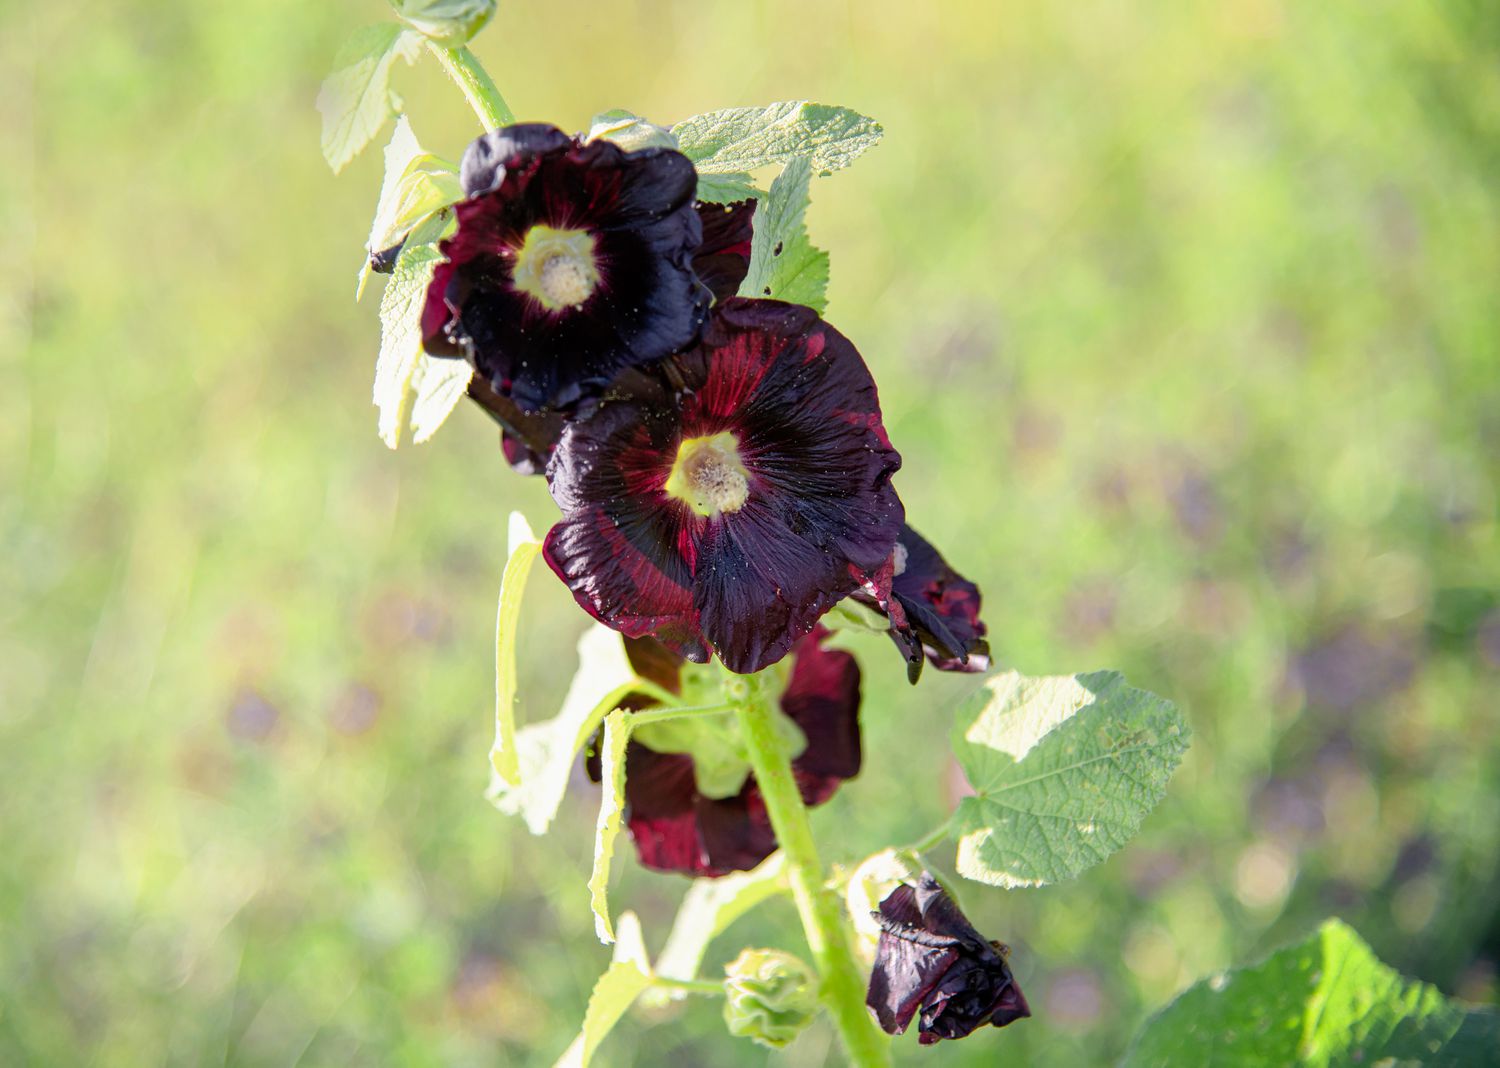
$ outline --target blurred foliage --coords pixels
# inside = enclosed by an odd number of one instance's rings
[[[985,592],[998,663],[1037,675],[1111,667],[1179,704],[1195,729],[1187,761],[1135,843],[1070,884],[1034,891],[964,887],[975,925],[1007,941],[1036,1018],[941,1050],[944,1064],[1092,1065],[1120,1055],[1135,1024],[1193,979],[1344,916],[1392,967],[1475,1001],[1495,1001],[1500,937],[1500,763],[1494,692],[1500,680],[1500,314],[1500,17],[1492,4],[1257,0],[1058,4],[509,0],[473,45],[520,114],[576,128],[620,105],[663,124],[708,109],[799,98],[845,103],[880,119],[887,138],[851,171],[814,181],[811,235],[833,254],[829,317],[861,347],[880,381],[910,516]],[[597,793],[580,782],[546,840],[483,802],[492,725],[492,627],[509,509],[549,522],[545,486],[509,473],[486,418],[461,409],[430,445],[387,452],[368,401],[378,335],[374,303],[349,300],[380,178],[377,151],[333,178],[319,154],[318,85],[352,27],[388,16],[377,0],[73,1],[0,10],[0,149],[0,373],[0,828],[0,1062],[50,1064],[549,1064],[567,1043],[609,952],[594,941],[585,885]],[[859,644],[866,671],[867,771],[814,817],[832,859],[919,837],[953,805],[961,781],[944,754],[951,708],[975,681],[929,672],[913,693],[888,642]],[[602,1051],[601,1064],[821,1064],[832,1040],[822,1024],[776,1055],[724,1036],[716,1002],[692,998],[661,1028],[628,1021]],[[521,650],[524,716],[555,712],[583,621],[560,586],[540,575]],[[457,92],[427,63],[394,73],[423,144],[452,159],[477,131]],[[639,910],[654,953],[685,883],[626,864],[614,900]],[[709,953],[714,968],[747,944],[801,946],[789,908],[739,922]]]

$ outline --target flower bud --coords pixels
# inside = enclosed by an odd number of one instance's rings
[[[398,18],[427,37],[447,47],[456,47],[467,43],[489,20],[496,10],[496,0],[391,0],[391,4]]]
[[[625,109],[615,109],[593,116],[585,140],[590,141],[602,138],[612,141],[626,151],[634,151],[646,148],[661,147],[676,150],[679,146],[677,138],[666,128],[655,125]]]
[[[818,1008],[815,977],[809,966],[795,956],[779,950],[746,948],[726,969],[724,1018],[730,1034],[750,1038],[773,1049],[785,1046],[810,1023]]]

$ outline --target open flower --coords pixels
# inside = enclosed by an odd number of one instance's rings
[[[732,298],[716,308],[698,347],[665,362],[660,378],[634,372],[565,428],[546,475],[563,517],[544,540],[545,559],[591,615],[632,638],[651,634],[691,660],[705,661],[711,649],[733,672],[754,673],[782,658],[830,607],[889,560],[904,514],[890,479],[901,463],[882,426],[875,384],[854,346],[809,309],[780,302]]]
[[[890,635],[907,662],[909,682],[918,681],[925,657],[939,670],[977,672],[989,669],[989,652],[985,625],[979,618],[981,599],[979,587],[953,569],[934,547],[909,526],[903,525],[895,548],[887,566],[875,572],[855,598],[888,614]]]
[[[467,357],[495,390],[527,411],[568,405],[624,367],[655,360],[693,343],[701,327],[711,298],[692,270],[692,255],[701,241],[701,225],[694,207],[697,174],[688,158],[666,147],[627,152],[606,139],[583,143],[546,124],[520,124],[487,133],[468,146],[461,165],[461,183],[467,198],[456,205],[457,231],[439,246],[448,261],[438,266],[427,294],[422,321],[424,348],[433,355]]]
[[[883,900],[875,916],[881,930],[866,1002],[887,1034],[903,1034],[920,1007],[919,1040],[922,1045],[965,1037],[986,1023],[1001,1027],[1032,1014],[1007,965],[1008,949],[1000,943],[983,939],[931,874],[924,873],[917,886],[901,885]]]
[[[642,863],[652,869],[712,877],[755,867],[775,850],[777,843],[758,787],[738,742],[737,727],[728,719],[683,719],[638,729],[628,744],[626,755],[626,820]],[[832,796],[842,781],[856,776],[862,763],[859,725],[860,675],[856,660],[846,652],[821,648],[827,632],[820,628],[797,644],[791,656],[791,669],[779,702],[780,711],[805,743],[791,765],[805,803],[816,806]],[[682,660],[653,640],[626,640],[631,663],[642,676],[677,692]],[[590,760],[590,775],[598,779],[597,758]]]
[[[702,226],[702,242],[693,259],[694,269],[702,283],[710,289],[716,300],[723,301],[735,295],[748,272],[753,234],[753,219],[757,201],[750,199],[726,205],[701,202],[696,207]]]

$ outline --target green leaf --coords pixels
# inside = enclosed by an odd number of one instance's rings
[[[653,977],[638,918],[630,911],[620,916],[619,934],[609,967],[596,983],[588,1003],[581,1032],[556,1063],[555,1068],[587,1068],[600,1043],[634,1002],[652,983]]]
[[[695,979],[710,942],[740,917],[767,899],[789,891],[784,854],[777,851],[751,871],[734,873],[715,879],[695,879],[684,897],[670,933],[657,963],[657,975],[683,981]],[[659,1004],[686,997],[682,989],[658,988],[651,991],[647,1000]]]
[[[762,108],[735,108],[710,112],[687,119],[672,128],[684,152],[694,163],[700,174],[728,174],[748,172],[767,165],[788,163],[794,158],[806,156],[817,173],[824,174],[843,168],[878,141],[883,131],[875,120],[847,108],[797,101],[776,103]]]
[[[595,622],[578,641],[579,666],[557,717],[522,727],[515,738],[521,774],[519,784],[511,784],[494,774],[487,797],[504,813],[523,816],[532,834],[545,834],[562,801],[575,758],[611,710],[619,706],[626,696],[641,685],[631,669],[620,634]]]
[[[409,426],[417,443],[428,439],[456,405],[473,373],[464,360],[428,357],[421,346],[421,314],[433,273],[442,256],[435,243],[452,220],[450,211],[428,216],[410,233],[386,285],[381,304],[382,337],[373,390],[373,400],[379,410],[378,432],[388,448],[397,448]]]
[[[968,878],[1004,887],[1037,886],[1070,878],[1110,855],[1134,835],[1145,815],[1158,803],[1188,744],[1189,727],[1172,704],[1152,694],[1127,687],[1117,672],[1029,679],[1013,672],[988,678],[983,688],[960,708],[952,740],[957,758],[977,795],[963,799],[954,821],[960,835],[957,870]]]
[[[496,11],[496,0],[391,0],[391,5],[398,18],[425,36],[447,47],[457,47],[463,45],[482,29]]]
[[[491,768],[502,781],[512,784],[520,783],[520,774],[515,734],[516,666],[516,638],[525,586],[533,563],[542,547],[521,512],[512,512],[509,520],[507,561],[503,573],[497,614],[495,739],[490,754]]]
[[[398,56],[413,62],[421,37],[394,23],[382,23],[357,29],[337,54],[333,71],[322,84],[315,104],[322,116],[322,148],[325,158],[336,174],[375,138],[386,121],[395,111],[389,86],[391,66]]]
[[[742,173],[717,174],[699,173],[696,200],[709,203],[728,204],[754,198],[759,199],[764,195],[756,186],[749,175]]]
[[[398,116],[392,136],[384,151],[385,169],[381,192],[361,263],[355,299],[359,300],[371,275],[370,256],[399,244],[422,220],[461,199],[463,195],[457,171],[450,163],[423,151],[413,133],[407,116]]]
[[[826,291],[829,275],[829,258],[827,253],[812,246],[805,229],[804,218],[809,201],[810,163],[806,158],[798,158],[789,163],[772,184],[768,197],[758,206],[754,229],[751,258],[747,274],[739,290],[741,296],[771,298],[808,306],[821,314],[826,306]]]
[[[616,708],[605,716],[601,750],[601,774],[602,796],[596,828],[593,870],[588,882],[597,935],[601,941],[607,944],[616,940],[608,912],[607,892],[610,867],[616,841],[622,825],[625,800],[625,759],[630,730],[629,712]]]
[[[1353,930],[1338,920],[1329,920],[1307,941],[1278,950],[1259,965],[1214,976],[1191,987],[1141,1028],[1123,1063],[1128,1068],[1206,1064],[1226,1066],[1338,1066],[1358,1064],[1493,1065],[1500,1047],[1500,1013],[1472,1009],[1443,997],[1435,987],[1405,978],[1381,962]]]

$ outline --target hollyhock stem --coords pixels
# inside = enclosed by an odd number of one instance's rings
[[[429,39],[426,45],[444,69],[461,90],[486,131],[514,124],[517,120],[498,89],[479,61],[467,47],[448,48]]]
[[[825,878],[808,817],[783,739],[777,732],[762,681],[758,676],[735,676],[725,681],[725,693],[734,707],[752,768],[780,847],[787,860],[792,891],[821,979],[821,998],[839,1032],[851,1063],[859,1068],[885,1068],[890,1065],[889,1043],[865,1007],[866,980],[856,959],[837,895],[825,885]]]

